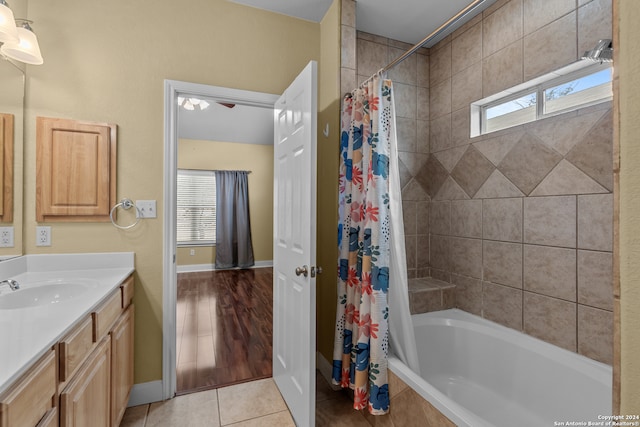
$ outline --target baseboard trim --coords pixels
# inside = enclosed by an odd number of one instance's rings
[[[320,352],[316,352],[316,367],[327,382],[334,391],[341,390],[341,386],[332,384],[332,376],[333,368],[332,363],[329,362]]]
[[[147,383],[134,384],[131,391],[129,401],[127,406],[129,407],[158,402],[163,400],[162,396],[163,392],[162,381],[157,379],[156,381],[146,382]]]
[[[181,265],[177,266],[177,273],[195,272],[212,271],[216,271],[215,264],[196,264],[192,265]],[[266,260],[264,261],[256,261],[254,266],[249,267],[253,269],[258,268],[262,268],[273,267],[273,260]]]

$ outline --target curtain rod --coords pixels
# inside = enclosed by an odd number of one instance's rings
[[[186,171],[205,172],[230,171],[228,172],[247,172],[245,173],[250,174],[253,172],[250,170],[229,170],[209,169],[202,169],[182,168],[178,168],[178,170]]]
[[[476,0],[470,4],[455,15],[415,45],[402,55],[383,68],[382,71],[387,71],[400,63],[424,45],[436,37],[473,11],[482,4],[486,0]]]
[[[414,53],[421,47],[454,25],[462,19],[474,11],[487,0],[476,0],[456,14],[435,30],[420,41],[399,57],[387,65],[363,82],[365,84],[374,77],[379,74],[389,70],[405,60],[407,58]],[[345,95],[349,96],[350,94]]]

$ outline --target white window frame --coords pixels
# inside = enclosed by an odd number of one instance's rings
[[[487,111],[493,107],[512,101],[532,93],[536,95],[536,115],[534,119],[529,121],[519,123],[509,127],[513,127],[533,121],[538,120],[541,112],[539,107],[543,104],[537,101],[540,99],[540,92],[539,88],[528,88],[518,92],[511,94],[492,102],[485,104],[480,107],[480,115],[481,113],[480,124],[481,128],[480,133],[482,135],[500,130],[507,129],[508,127],[493,131],[487,131],[486,127],[487,125]]]
[[[582,60],[561,69],[486,98],[472,103],[470,108],[471,138],[507,129],[572,111],[612,100],[613,95],[595,100],[570,106],[561,110],[545,113],[544,109],[546,101],[544,93],[547,89],[593,74],[612,67],[612,63],[596,63],[586,60]],[[533,92],[536,92],[536,119],[518,123],[504,128],[490,131],[486,131],[487,119],[487,110],[498,105],[517,99]]]
[[[215,235],[215,229],[214,230],[213,239],[201,240],[179,241],[177,231],[176,229],[176,243],[178,247],[210,246],[216,246]],[[210,170],[200,170],[181,168],[177,169],[176,180],[181,175],[202,176],[213,177],[214,187],[215,185],[215,172]],[[216,207],[217,209],[215,194],[214,192],[213,203],[214,214]],[[180,208],[179,202],[176,202],[177,209],[176,212],[176,220],[179,215],[178,211]],[[179,195],[179,188],[176,183],[176,195]],[[214,227],[215,227],[215,218],[214,216]]]

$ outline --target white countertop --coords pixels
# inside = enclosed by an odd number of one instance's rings
[[[0,394],[8,387],[62,337],[66,334],[77,321],[89,313],[134,271],[134,253],[101,253],[99,254],[29,255],[0,262],[0,280],[11,279],[17,280],[23,289],[28,288],[30,283],[55,280],[87,281],[94,285],[81,295],[68,302],[17,309],[0,309]],[[8,286],[1,286],[0,296],[12,292]]]

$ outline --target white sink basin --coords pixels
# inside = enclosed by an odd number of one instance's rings
[[[24,285],[18,290],[0,295],[0,310],[4,310],[17,309],[69,302],[81,296],[89,290],[98,286],[98,282],[92,279],[70,280],[66,280],[60,279],[33,283]]]

